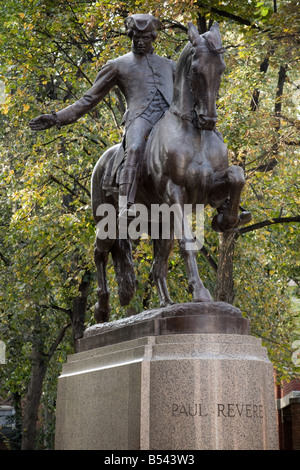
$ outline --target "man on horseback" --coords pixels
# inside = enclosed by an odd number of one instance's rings
[[[123,141],[115,161],[119,164],[123,163],[122,170],[118,178],[119,192],[119,217],[126,216],[131,217],[135,215],[134,204],[138,181],[139,164],[144,152],[146,141],[153,127],[169,107],[171,103],[173,92],[173,83],[175,72],[175,62],[159,56],[153,52],[152,44],[157,35],[156,30],[162,24],[150,14],[136,14],[128,17],[125,21],[127,34],[132,41],[132,52],[110,61],[100,70],[93,86],[82,98],[66,108],[55,113],[42,115],[32,120],[29,124],[32,130],[43,130],[57,125],[58,128],[75,122],[99,103],[109,92],[114,86],[118,86],[126,99],[127,109],[122,122],[125,126]],[[112,170],[116,172],[115,164]]]

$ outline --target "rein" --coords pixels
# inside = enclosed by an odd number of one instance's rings
[[[171,106],[169,109],[170,113],[171,113],[182,120],[188,121],[192,123],[197,129],[201,129],[201,127],[199,123],[198,122],[197,118],[189,114],[181,113],[173,108]],[[190,110],[193,112],[194,112],[194,110]]]
[[[170,106],[169,110],[172,114],[178,117],[183,120],[187,120],[191,122],[194,122],[194,118],[190,115],[189,114],[181,113],[173,108],[171,107]]]

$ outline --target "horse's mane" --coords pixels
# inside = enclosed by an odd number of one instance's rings
[[[189,42],[188,42],[182,51],[177,62],[176,69],[177,72],[182,71],[180,70],[185,69],[186,65],[191,63],[190,62],[191,56],[192,56],[191,51],[193,48],[192,44]]]

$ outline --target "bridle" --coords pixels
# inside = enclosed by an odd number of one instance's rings
[[[192,47],[190,57],[189,70],[188,74],[186,78],[189,84],[190,91],[193,97],[194,106],[189,113],[181,113],[177,110],[171,106],[169,110],[172,114],[178,117],[182,120],[191,122],[198,129],[203,129],[199,122],[195,108],[196,100],[196,92],[193,87],[193,82],[192,78],[193,70],[191,65],[191,61],[193,54],[194,47]],[[226,49],[222,47],[217,48],[213,48],[209,42],[205,39],[206,47],[205,52],[208,52],[207,49],[211,52],[218,54],[223,54]]]

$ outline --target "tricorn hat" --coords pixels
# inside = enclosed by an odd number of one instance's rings
[[[148,32],[153,31],[161,27],[161,22],[153,16],[150,14],[133,14],[125,19],[125,24],[127,31],[127,33],[133,30],[135,31],[144,32]]]

